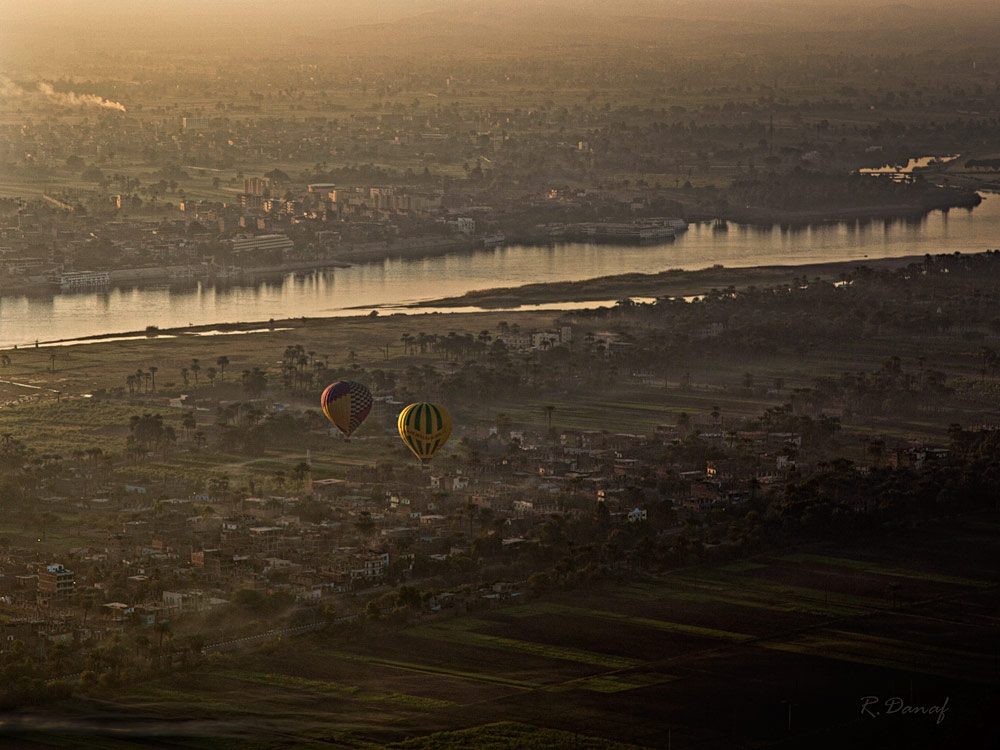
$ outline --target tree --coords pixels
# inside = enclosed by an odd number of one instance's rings
[[[130,431],[129,438],[145,452],[159,446],[164,436],[163,415],[146,413],[141,416],[136,415],[131,417],[129,425]]]
[[[222,382],[224,382],[226,369],[230,364],[229,360],[227,356],[219,356],[216,361],[216,365],[218,366],[220,374],[220,378]]]
[[[411,347],[414,342],[414,337],[408,333],[403,333],[400,339],[404,347],[404,355],[409,353]]]
[[[554,412],[556,408],[554,405],[546,405],[544,408],[547,420],[547,426],[550,433],[552,430],[552,417]]]
[[[201,368],[199,358],[193,358],[192,363],[190,367],[190,371],[194,374],[195,379],[195,383],[197,386],[199,379],[199,373]]]
[[[303,482],[308,474],[311,470],[309,463],[302,461],[297,464],[293,469],[293,475],[296,480],[300,482]]]
[[[151,378],[151,389],[154,393],[156,389],[155,382],[155,376],[158,371],[158,367],[154,366],[150,366],[148,370]]]
[[[354,524],[355,529],[365,542],[375,533],[375,523],[370,514],[364,511],[355,521]]]
[[[162,653],[163,640],[165,636],[172,637],[172,629],[170,623],[165,620],[161,620],[153,625],[153,630],[158,636],[158,643],[157,645],[158,651]]]
[[[192,412],[188,411],[182,416],[181,423],[182,428],[185,430],[185,434],[189,436],[196,430],[197,426],[196,418]]]
[[[267,387],[267,376],[265,372],[256,367],[251,370],[243,371],[242,384],[245,392],[252,398],[257,399],[263,394]]]

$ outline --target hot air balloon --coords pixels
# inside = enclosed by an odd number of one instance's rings
[[[425,402],[409,404],[401,412],[398,419],[398,430],[403,441],[425,466],[435,454],[448,440],[452,427],[452,421],[449,412],[442,406]]]
[[[366,386],[360,383],[352,381],[338,381],[325,389],[321,397],[321,403],[324,414],[344,435],[349,437],[360,425],[370,413],[373,402],[372,394]]]

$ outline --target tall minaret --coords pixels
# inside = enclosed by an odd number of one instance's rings
[[[307,495],[312,496],[313,494],[313,483],[311,471],[311,453],[307,448],[306,463],[308,467],[305,477],[305,491]]]

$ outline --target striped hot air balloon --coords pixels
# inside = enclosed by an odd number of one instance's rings
[[[344,435],[349,437],[360,425],[371,411],[373,400],[370,390],[363,384],[352,381],[338,381],[325,389],[321,397],[321,405],[325,415]]]
[[[398,419],[398,430],[403,441],[421,461],[425,465],[447,441],[452,429],[451,416],[443,406],[424,402],[407,405],[401,412]]]

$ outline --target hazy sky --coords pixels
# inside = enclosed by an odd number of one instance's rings
[[[646,43],[682,41],[689,28],[701,38],[707,33],[741,34],[849,32],[855,36],[893,34],[920,44],[953,43],[990,44],[986,30],[1000,18],[1000,0],[910,0],[904,3],[885,3],[857,0],[297,0],[293,4],[276,0],[0,0],[0,68],[19,68],[22,74],[33,64],[57,66],[61,60],[93,54],[95,50],[216,52],[253,47],[263,50],[294,50],[303,37],[320,44],[327,34],[332,45],[362,42],[391,45],[396,35],[407,44],[433,44],[436,34],[466,39],[473,50],[477,37],[496,33],[503,44],[515,39],[529,45],[565,41],[577,34],[591,44],[605,35],[619,40],[646,36]],[[958,39],[945,36],[957,30],[967,36]],[[659,22],[660,26],[644,25],[642,19]]]

